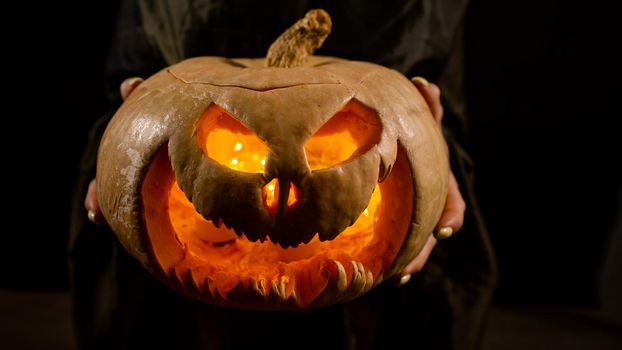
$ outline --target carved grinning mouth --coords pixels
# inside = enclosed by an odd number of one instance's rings
[[[332,303],[352,299],[364,293],[382,280],[383,273],[388,270],[399,251],[410,227],[413,192],[412,177],[404,151],[399,148],[395,165],[387,178],[377,185],[367,210],[354,224],[332,240],[321,242],[316,238],[295,248],[283,248],[269,241],[252,243],[242,234],[238,236],[224,226],[218,227],[201,216],[179,188],[170,164],[167,147],[163,146],[158,152],[150,166],[142,187],[144,217],[150,243],[158,263],[166,278],[175,280],[182,293],[210,302],[236,301],[239,306],[258,308],[271,308],[288,304],[300,307],[311,307],[315,304]]]

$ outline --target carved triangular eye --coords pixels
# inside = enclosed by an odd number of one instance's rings
[[[380,121],[374,111],[352,99],[345,107],[326,122],[305,144],[305,151],[310,170],[317,170],[331,167],[346,162],[367,151],[379,142],[382,128]]]
[[[265,164],[268,147],[251,130],[218,106],[213,103],[199,120],[196,126],[196,134],[199,145],[205,155],[223,165],[236,170],[251,173],[263,173]]]

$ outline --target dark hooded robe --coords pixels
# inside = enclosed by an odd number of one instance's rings
[[[397,70],[409,77],[423,76],[440,85],[445,109],[445,135],[449,146],[451,165],[467,205],[464,227],[450,239],[438,242],[424,269],[403,286],[397,287],[386,281],[355,301],[304,312],[274,312],[239,310],[204,304],[179,295],[160,283],[124,250],[107,225],[95,225],[87,221],[83,203],[89,181],[94,178],[97,148],[104,129],[113,112],[97,121],[93,127],[82,161],[75,193],[69,245],[74,316],[79,347],[83,349],[185,349],[255,348],[260,349],[474,349],[479,347],[483,328],[496,279],[496,268],[486,229],[474,196],[472,162],[461,146],[466,140],[464,98],[462,92],[462,23],[468,0],[364,1],[300,1],[128,0],[122,2],[107,68],[107,76],[111,100],[119,104],[118,87],[123,79],[135,76],[147,77],[167,66],[193,56],[263,57],[274,39],[310,9],[323,7],[333,18],[333,31],[317,54],[374,62]]]

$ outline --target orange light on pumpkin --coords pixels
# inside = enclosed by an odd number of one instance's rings
[[[196,130],[197,138],[204,141],[199,145],[205,154],[210,158],[225,166],[238,171],[253,173],[263,173],[265,166],[265,159],[268,149],[266,145],[252,132],[248,128],[224,111],[216,106],[211,106],[205,113],[198,125]]]
[[[279,197],[278,188],[278,180],[273,178],[267,185],[262,188],[262,196],[264,205],[269,212],[274,216],[276,215],[278,202],[278,195]]]
[[[347,161],[355,156],[366,152],[374,145],[378,143],[381,127],[376,118],[369,117],[369,113],[356,104],[348,104],[343,110],[331,118],[308,140],[304,146],[308,164],[311,170],[318,170],[338,165]]]
[[[276,216],[278,211],[279,199],[280,194],[279,183],[278,179],[275,178],[262,188],[262,198],[264,202],[264,205],[271,215]],[[287,213],[296,208],[300,203],[302,195],[300,189],[290,182],[286,206],[284,213]]]

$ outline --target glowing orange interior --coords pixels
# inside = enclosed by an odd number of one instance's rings
[[[335,166],[369,150],[372,146],[377,144],[380,136],[381,126],[374,113],[363,106],[355,102],[350,102],[338,113],[330,119],[308,140],[304,146],[308,164],[312,170],[317,170]]]
[[[280,192],[278,179],[275,178],[262,188],[262,197],[264,205],[269,212],[275,217],[278,209],[278,202],[279,192]],[[287,201],[286,203],[287,207],[284,212],[287,213],[299,206],[302,194],[300,190],[292,183],[290,183]]]
[[[200,288],[225,299],[230,291],[240,284],[245,288],[252,284],[259,286],[265,293],[265,298],[269,297],[271,284],[282,284],[286,298],[295,293],[297,302],[302,306],[312,303],[335,277],[335,261],[341,262],[345,270],[348,285],[353,275],[352,261],[360,263],[373,274],[374,281],[391,266],[402,245],[409,228],[414,196],[411,173],[406,157],[400,147],[392,173],[381,183],[377,184],[368,206],[353,224],[333,240],[322,242],[315,236],[309,243],[286,249],[270,242],[251,242],[243,236],[239,237],[223,226],[217,227],[197,213],[193,205],[185,196],[178,186],[168,158],[168,151],[166,145],[158,153],[150,166],[143,184],[142,191],[146,227],[155,256],[162,270],[169,276],[185,283],[189,277]],[[321,136],[335,148],[355,150],[352,155],[370,142],[353,139],[368,133],[354,133],[351,127],[348,132],[352,137],[346,139],[340,131],[331,136],[326,133]],[[209,136],[205,147],[209,156],[224,164],[235,151],[238,134],[235,138],[225,136],[225,149],[222,153],[208,152],[219,147],[210,146]],[[258,170],[257,162],[247,162],[248,159],[262,159],[266,150],[253,142],[253,148],[257,153],[245,155],[243,171]],[[227,120],[229,129],[213,126],[212,130],[224,135],[236,134],[239,126]],[[278,189],[274,183],[274,188],[264,193],[264,202],[273,203],[278,196]],[[290,188],[291,205],[297,200],[295,188]],[[320,159],[335,159],[319,156],[315,164],[327,165]],[[308,150],[314,151],[318,147],[312,146]],[[343,120],[352,120],[347,115]],[[221,117],[221,126],[226,124]]]
[[[217,106],[213,105],[205,112],[196,131],[198,140],[204,140],[200,145],[204,154],[223,165],[236,170],[251,173],[262,173],[264,170],[268,148],[257,136],[244,125]]]

